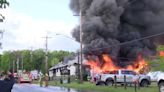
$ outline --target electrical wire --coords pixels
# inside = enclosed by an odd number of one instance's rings
[[[107,49],[113,47],[125,45],[135,42],[140,41],[146,39],[147,39],[158,36],[163,35],[164,35],[164,32],[161,32],[161,33],[148,36],[140,38],[141,39],[136,39],[129,41],[117,44],[108,46],[108,47],[101,48],[93,49],[88,50],[90,51],[96,51],[104,49]],[[84,49],[84,51],[85,51],[85,50]]]

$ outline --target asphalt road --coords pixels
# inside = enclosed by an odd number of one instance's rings
[[[79,91],[72,89],[63,88],[59,87],[50,86],[46,87],[40,87],[39,85],[33,84],[14,84],[12,91],[13,92],[79,92]]]

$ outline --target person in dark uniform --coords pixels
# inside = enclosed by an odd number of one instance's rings
[[[11,72],[8,71],[6,74],[7,75],[3,75],[5,76],[4,80],[0,80],[0,92],[11,92],[12,89],[15,82],[11,73]]]
[[[14,74],[10,71],[9,70],[7,74],[8,74],[9,81],[13,83],[16,83],[14,76]]]

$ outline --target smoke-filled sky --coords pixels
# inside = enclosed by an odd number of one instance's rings
[[[139,54],[143,54],[145,55],[154,53],[156,48],[155,45],[155,41],[152,39],[145,39],[141,41],[137,41],[132,43],[120,46],[115,45],[118,44],[129,41],[142,38],[143,37],[163,32],[164,26],[164,0],[71,0],[70,7],[73,12],[74,13],[79,14],[80,9],[81,9],[83,16],[83,35],[84,53],[87,54],[99,55],[103,53],[109,53],[111,56],[124,58],[133,59]],[[78,42],[79,40],[79,26],[78,26],[76,27],[75,27],[72,34],[76,39]],[[103,48],[100,50],[96,50],[100,48]]]

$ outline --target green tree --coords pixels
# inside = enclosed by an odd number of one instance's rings
[[[2,70],[7,70],[11,67],[10,64],[11,64],[10,61],[11,63],[10,59],[11,61],[10,56],[10,51],[5,51],[2,56],[1,58],[2,62],[1,60],[1,66]]]
[[[56,51],[50,52],[50,54],[49,58],[50,56],[49,61],[49,67],[51,67],[56,64],[62,61],[63,61],[64,57],[69,56],[73,54],[73,52],[71,52],[60,50],[61,51]]]
[[[157,49],[158,53],[160,51],[164,51],[164,45],[159,45]],[[164,62],[164,56],[159,56],[158,54],[157,58],[161,61]]]
[[[15,65],[14,67],[15,69],[14,68],[15,72],[17,68],[16,69],[17,63],[15,62],[19,61],[19,69],[22,69],[22,63],[23,65],[23,69],[28,70],[36,70],[40,71],[45,72],[45,53],[43,49],[38,49],[33,51],[29,50],[25,50],[9,51],[4,51],[2,55],[1,56],[1,63],[0,61],[1,66],[0,68],[5,70],[12,69],[13,69],[13,65]],[[72,52],[64,51],[60,50],[62,51],[56,51],[48,52],[48,66],[49,68],[62,61],[63,61],[64,57],[67,56],[74,54]]]
[[[20,63],[21,67],[23,62],[23,69],[26,70],[32,70],[33,69],[33,65],[31,61],[31,57],[30,53],[31,55],[30,50],[22,50],[21,52]]]
[[[159,51],[163,50],[164,52],[164,45],[159,45],[157,49],[157,51]]]
[[[33,56],[33,60],[31,61],[33,61],[34,69],[38,69],[36,70],[40,71],[40,69],[43,73],[45,70],[44,66],[45,67],[44,59],[45,61],[45,52],[41,49],[37,49],[39,50],[36,50],[32,52]]]

